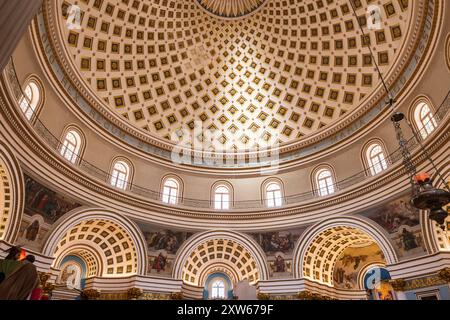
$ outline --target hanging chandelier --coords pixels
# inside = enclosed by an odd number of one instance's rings
[[[393,96],[380,69],[372,49],[368,45],[368,48],[374,62],[378,74],[388,97],[386,104],[393,112],[391,119],[393,124],[404,166],[408,174],[412,188],[411,204],[418,209],[428,211],[428,216],[430,220],[434,221],[438,224],[445,230],[445,221],[449,214],[448,209],[443,208],[450,204],[450,187],[428,153],[414,127],[407,120],[406,122],[425,157],[428,162],[432,165],[436,177],[440,180],[443,185],[443,190],[434,186],[430,174],[426,172],[418,173],[411,154],[408,147],[408,142],[404,137],[401,124],[405,117],[403,113],[395,111],[395,105],[396,101]],[[364,29],[358,16],[356,10],[353,0],[349,0],[355,17],[363,36],[364,40],[366,36]]]

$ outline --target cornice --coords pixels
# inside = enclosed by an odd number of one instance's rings
[[[81,200],[90,205],[114,208],[119,208],[129,217],[138,220],[169,226],[200,230],[212,225],[240,230],[288,228],[310,224],[324,218],[344,213],[354,213],[362,208],[367,208],[406,191],[408,186],[404,168],[398,163],[392,166],[385,174],[368,179],[336,194],[328,198],[318,198],[288,206],[275,210],[269,210],[265,208],[258,208],[250,210],[238,210],[225,213],[198,208],[191,208],[180,206],[172,207],[126,192],[121,192],[109,187],[106,183],[93,178],[64,161],[48,146],[41,139],[30,125],[23,120],[14,101],[5,96],[5,90],[0,94],[1,113],[4,117],[2,134],[5,140],[15,151],[20,159],[25,171],[70,195]],[[444,146],[448,143],[450,135],[450,124],[447,120],[444,126],[428,140],[426,146],[431,154],[435,157],[438,165],[446,161],[448,154]],[[415,159],[416,163],[423,163],[425,156],[415,151]],[[3,88],[7,85],[2,77],[1,83]],[[51,176],[46,175],[46,172],[52,172]],[[41,170],[34,170],[37,166]],[[79,195],[83,193],[83,200]]]

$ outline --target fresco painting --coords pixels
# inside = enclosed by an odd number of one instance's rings
[[[358,276],[362,269],[371,264],[380,263],[384,263],[384,256],[377,244],[373,244],[363,247],[349,247],[341,254],[337,260],[334,270],[333,278],[334,286],[338,288],[352,290],[356,290],[360,289],[358,283]]]
[[[144,224],[139,224],[140,227],[143,233],[147,244],[148,252],[148,266],[147,273],[154,275],[162,275],[166,276],[171,274],[177,251],[181,246],[192,234],[187,232],[156,229],[151,226]]]
[[[299,230],[291,230],[287,231],[275,232],[263,233],[253,234],[253,236],[260,245],[265,253],[268,255],[273,255],[277,252],[281,252],[284,254],[288,254],[292,253],[295,247],[296,243],[300,236],[303,231],[303,229]]]
[[[257,233],[251,235],[260,246],[266,255],[270,274],[271,277],[278,278],[289,277],[292,275],[293,267],[292,256],[298,240],[305,229],[303,227],[298,229],[277,232]]]
[[[36,214],[33,216],[24,215],[21,222],[18,235],[17,242],[19,245],[32,250],[40,250],[47,235],[47,234],[51,227],[51,225],[45,222],[44,218],[40,214]]]
[[[81,204],[74,202],[59,194],[45,187],[31,178],[25,175],[25,213],[29,215],[39,214],[43,216],[46,222],[51,224],[66,213],[76,208],[81,206]]]
[[[276,278],[281,278],[287,276],[289,276],[292,272],[292,260],[285,255],[281,252],[277,252],[274,256],[268,257],[268,260],[270,275]]]
[[[420,223],[420,211],[412,206],[409,201],[411,197],[405,196],[397,200],[391,202],[387,204],[371,210],[364,214],[366,216],[381,226],[386,230],[395,246],[400,257],[409,256],[407,257],[422,255],[425,253]]]

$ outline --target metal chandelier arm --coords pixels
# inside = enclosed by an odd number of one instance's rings
[[[396,138],[400,147],[401,153],[403,160],[403,164],[408,173],[412,187],[412,195],[411,202],[413,206],[419,209],[429,211],[428,217],[440,225],[445,230],[445,221],[449,215],[448,211],[442,208],[450,203],[450,188],[428,152],[422,142],[416,131],[410,122],[406,120],[408,126],[411,130],[415,139],[418,142],[420,149],[431,164],[437,175],[444,185],[443,189],[435,188],[432,183],[430,175],[426,173],[417,174],[417,169],[413,162],[411,153],[408,148],[407,141],[404,136],[401,126],[401,122],[405,119],[405,115],[400,112],[396,112],[394,107],[396,102],[389,88],[377,62],[373,51],[368,44],[368,49],[375,65],[377,71],[388,97],[386,105],[393,113],[391,119],[396,134]],[[355,5],[353,0],[349,0],[352,9],[365,42],[366,34],[357,14]]]

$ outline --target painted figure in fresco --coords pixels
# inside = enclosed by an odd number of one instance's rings
[[[352,273],[350,274],[345,274],[344,279],[344,287],[347,289],[352,289],[356,287],[355,280],[357,276],[357,274],[356,273]]]
[[[285,262],[284,258],[280,255],[278,255],[275,260],[274,265],[275,272],[279,272],[281,273],[285,272]]]
[[[71,210],[81,205],[75,203],[73,204],[66,201],[61,197],[54,192],[44,187],[27,176],[25,179],[26,185],[25,189],[26,191],[26,208],[34,212],[39,213],[45,217],[53,222],[66,213]]]
[[[81,276],[82,272],[79,266],[75,264],[68,264],[63,270],[61,274],[60,281],[61,284],[65,284],[69,289],[81,289]]]
[[[352,268],[354,269],[352,270],[357,270],[361,262],[365,262],[367,260],[368,256],[366,255],[356,256],[348,255],[344,254],[341,258],[342,264],[344,267],[348,267],[349,265],[353,264]]]
[[[149,240],[149,247],[155,250],[165,250],[170,253],[175,253],[179,247],[181,243],[178,238],[179,236],[181,239],[181,233],[175,233],[169,230],[165,231],[156,233],[150,235]]]
[[[155,259],[153,262],[152,268],[156,270],[158,273],[165,270],[165,267],[167,263],[167,259],[161,252]]]
[[[275,233],[261,234],[261,245],[265,252],[271,252],[280,251],[284,253],[288,252],[294,248],[295,242],[293,235],[289,233],[283,236],[277,232]]]
[[[407,251],[417,248],[418,246],[415,235],[411,232],[404,228],[402,233],[401,236],[402,241],[404,249]]]
[[[407,202],[402,200],[387,205],[381,208],[377,215],[372,219],[375,221],[386,229],[390,233],[396,233],[401,226],[406,226],[413,227],[419,225],[419,214],[418,210],[414,208]]]
[[[26,230],[25,238],[30,241],[35,241],[37,237],[39,230],[40,227],[39,222],[38,220],[34,220],[28,227]]]
[[[344,283],[345,271],[343,268],[339,267],[335,269],[334,276],[334,282],[339,285]]]

